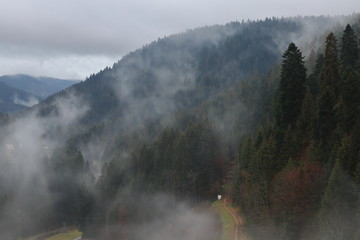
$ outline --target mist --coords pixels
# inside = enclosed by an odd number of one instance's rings
[[[2,200],[5,201],[0,218],[0,239],[12,239],[21,234],[26,234],[33,233],[42,228],[43,224],[49,219],[52,213],[53,196],[48,190],[48,172],[45,165],[45,161],[51,158],[52,153],[57,146],[63,144],[69,135],[71,130],[79,119],[89,109],[75,96],[72,95],[65,99],[59,97],[53,106],[57,111],[46,117],[41,117],[37,111],[30,112],[17,119],[9,125],[1,129],[1,157],[0,162],[1,166],[1,192],[4,194]]]
[[[109,226],[101,231],[97,238],[102,239],[109,239],[121,237],[131,239],[175,239],[179,240],[192,239],[200,240],[205,239],[219,239],[221,232],[221,224],[216,213],[211,207],[209,203],[205,203],[201,206],[194,208],[184,199],[180,200],[167,193],[154,193],[150,194],[137,192],[129,195],[125,201],[124,198],[127,194],[123,193],[121,204],[116,205],[114,210],[118,215],[119,221],[115,224],[109,223]],[[133,220],[129,224],[127,221],[129,218]],[[137,217],[139,213],[141,217]]]
[[[22,99],[15,95],[13,101],[16,104],[22,105],[26,107],[31,107],[39,103],[39,100],[37,98],[33,97],[29,97],[29,99]]]
[[[248,33],[244,30],[250,23],[234,23],[224,26],[207,27],[160,39],[127,55],[99,75],[90,76],[88,80],[71,89],[53,97],[44,105],[40,104],[28,111],[13,117],[13,122],[0,129],[0,192],[5,193],[0,198],[4,203],[0,217],[0,239],[12,239],[21,235],[29,236],[42,230],[60,226],[55,220],[59,205],[67,201],[60,196],[66,189],[66,177],[73,175],[77,186],[69,192],[83,191],[81,197],[92,195],[83,207],[91,213],[82,215],[89,223],[93,214],[105,222],[106,226],[100,226],[99,234],[105,238],[124,235],[129,239],[173,239],[177,240],[194,239],[218,239],[220,234],[218,216],[212,211],[209,201],[199,206],[192,201],[171,193],[133,191],[129,186],[136,186],[130,162],[141,144],[153,144],[164,129],[178,128],[182,138],[193,122],[209,122],[211,130],[226,146],[231,145],[236,150],[240,138],[255,128],[255,107],[264,108],[268,106],[258,106],[256,101],[263,96],[256,92],[250,100],[241,97],[244,89],[257,89],[259,83],[268,82],[279,76],[270,76],[270,67],[279,62],[283,51],[290,42],[295,41],[307,57],[311,50],[319,51],[324,40],[315,36],[325,36],[330,30],[342,25],[352,17],[324,18],[325,26],[310,18],[291,18],[300,30],[291,29],[286,37],[281,30],[266,34],[263,48],[268,50],[270,63],[259,64],[264,72],[245,72],[241,67],[249,62],[254,63],[260,58],[247,51],[232,54],[228,59],[224,57],[223,62],[212,62],[225,48]],[[97,188],[102,184],[107,184],[105,176],[107,172],[120,175],[111,196],[106,199]],[[80,89],[91,81],[101,86],[106,85],[111,91],[97,95],[91,95]],[[75,159],[81,166],[74,170],[57,163],[52,167],[51,162],[58,159],[63,160],[62,152],[66,153],[70,160]],[[115,95],[112,109],[107,112],[107,103],[96,107],[94,102],[101,102],[103,95]],[[33,98],[28,101],[13,99],[16,103],[31,107],[37,103]],[[182,111],[188,112],[183,123],[177,118]],[[101,206],[101,214],[87,205]],[[65,217],[62,222],[78,223]],[[133,219],[132,211],[136,212],[140,219]],[[235,157],[231,156],[225,161],[234,161]],[[99,109],[104,111],[97,116]],[[246,86],[252,83],[257,86]]]

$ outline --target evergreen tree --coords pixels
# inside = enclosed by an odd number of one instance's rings
[[[296,125],[296,131],[295,136],[297,147],[300,150],[309,144],[314,129],[315,113],[315,102],[312,95],[310,90],[308,89],[305,96],[303,103],[302,110]]]
[[[320,75],[324,64],[324,54],[319,54],[317,57],[315,65],[313,70],[306,83],[306,87],[310,90],[312,95],[317,97],[319,90]]]
[[[360,78],[358,70],[359,57],[359,53],[358,40],[356,35],[350,25],[347,25],[343,33],[341,45],[340,57],[341,67],[341,75],[342,81],[340,86],[339,107],[339,119],[342,130],[348,133],[354,125],[357,119],[360,115],[360,108],[358,103],[360,102]]]
[[[308,72],[308,75],[310,75],[314,72],[316,65],[317,60],[317,56],[313,48],[310,53],[305,62],[305,66]]]
[[[325,56],[325,62],[320,75],[320,87],[319,94],[317,99],[319,112],[318,115],[318,135],[320,142],[327,144],[331,139],[332,134],[337,125],[335,107],[337,103],[338,99],[338,85],[340,80],[339,69],[337,42],[335,35],[331,32],[327,37],[326,41]]]
[[[358,61],[359,57],[358,52],[359,52],[358,41],[357,37],[355,33],[349,24],[348,24],[343,32],[342,38],[341,41],[340,60],[342,67],[343,71],[345,71],[346,67],[356,68],[356,65]]]
[[[278,89],[277,95],[278,99],[277,98],[276,115],[277,127],[282,130],[287,129],[288,124],[294,124],[301,112],[302,102],[305,95],[305,88],[304,84],[306,80],[306,70],[304,66],[303,56],[301,52],[294,43],[291,43],[288,48],[283,55],[283,59],[281,68],[280,85]]]
[[[339,120],[342,128],[345,132],[349,133],[356,122],[360,116],[360,81],[359,74],[353,69],[347,66],[346,72],[343,73],[343,77],[342,84],[340,91],[339,108]]]
[[[85,163],[81,153],[77,148],[71,145],[67,144],[67,146],[61,148],[57,148],[52,155],[47,164],[48,178],[48,186],[50,193],[56,196],[60,196],[54,199],[54,212],[56,216],[57,225],[67,224],[74,225],[83,225],[88,213],[87,211],[91,209],[91,196],[86,187],[87,178],[90,177]]]

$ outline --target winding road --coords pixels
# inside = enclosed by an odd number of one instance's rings
[[[224,208],[232,215],[235,221],[235,234],[234,239],[236,240],[240,240],[242,239],[241,235],[241,228],[239,232],[239,229],[243,225],[243,221],[242,219],[237,213],[237,212],[230,207],[230,209],[227,205],[227,199],[224,199],[223,204]]]

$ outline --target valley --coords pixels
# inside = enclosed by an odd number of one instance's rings
[[[16,94],[22,102],[29,100],[28,92],[37,97],[35,102],[10,115],[4,109],[0,115],[0,239],[14,239],[85,240],[142,239],[206,240],[331,239],[355,239],[359,236],[360,122],[360,15],[354,14],[346,16],[335,16],[272,18],[207,26],[160,38],[125,55],[111,66],[89,76],[83,81],[72,82],[21,75],[0,77],[0,84],[12,82],[11,89],[22,86],[22,90],[8,90],[0,85],[11,101]],[[44,84],[54,80],[52,87]],[[227,196],[218,201],[218,195]],[[26,87],[25,81],[33,82]]]

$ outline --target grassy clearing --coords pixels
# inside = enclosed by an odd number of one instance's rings
[[[45,233],[39,234],[35,236],[29,238],[23,239],[17,239],[20,240],[36,240],[39,238],[44,239],[45,236],[49,236],[45,239],[48,240],[72,240],[82,235],[83,234],[76,229],[74,228],[69,228],[67,229],[60,229]]]
[[[45,240],[72,240],[76,238],[81,236],[82,234],[82,233],[75,229],[64,233],[60,233],[50,237]]]
[[[222,223],[222,236],[221,240],[232,240],[234,239],[235,229],[235,225],[236,225],[234,217],[224,208],[223,203],[224,200],[217,200],[212,204],[213,208],[217,211],[220,217],[220,219]]]
[[[47,240],[72,240],[76,238],[81,236],[82,234],[82,233],[75,229],[64,233],[60,233],[46,239]]]

